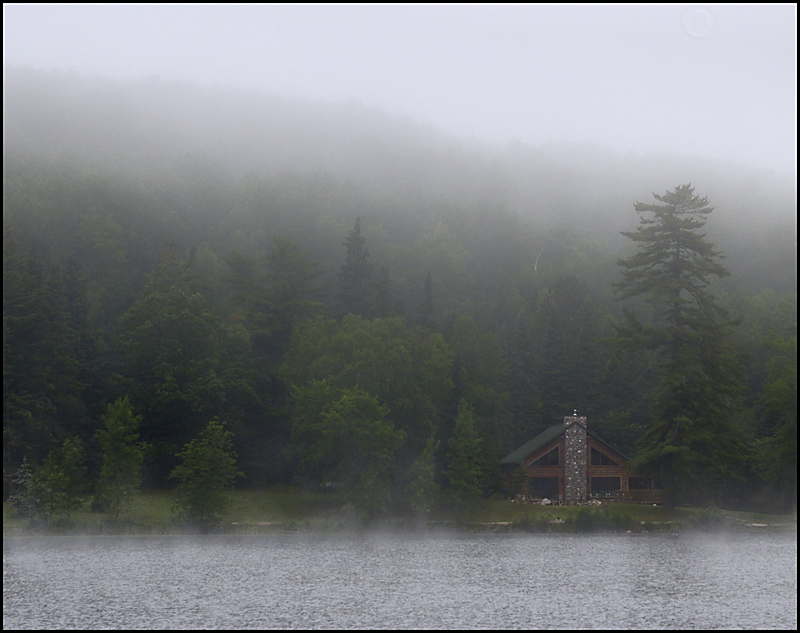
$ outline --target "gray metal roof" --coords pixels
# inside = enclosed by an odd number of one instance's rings
[[[568,424],[561,423],[550,427],[519,448],[512,452],[501,461],[501,464],[516,463],[521,463],[524,458],[564,433],[568,427]]]
[[[563,434],[574,422],[569,423],[561,423],[550,427],[511,453],[501,460],[501,464],[520,463],[529,455],[559,436]],[[601,442],[629,461],[631,459],[625,455],[592,432],[587,430],[588,435]]]

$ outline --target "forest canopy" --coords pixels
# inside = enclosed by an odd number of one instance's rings
[[[712,468],[724,482],[693,498],[685,485],[683,501],[783,507],[796,499],[796,193],[794,183],[743,167],[674,157],[623,158],[594,148],[479,147],[358,107],[295,104],[258,94],[231,94],[166,82],[125,83],[10,68],[5,77],[3,268],[3,370],[4,497],[22,464],[57,466],[65,448],[81,445],[90,482],[107,481],[103,450],[110,413],[122,401],[142,443],[141,480],[149,488],[168,487],[185,448],[216,420],[223,422],[242,474],[236,485],[253,487],[292,481],[315,487],[336,482],[367,512],[427,508],[443,490],[454,500],[504,493],[499,460],[577,407],[604,439],[628,456],[646,455],[670,405],[665,386],[702,369],[717,352],[740,372],[735,385],[706,384],[716,410],[681,409],[691,424],[715,415],[716,430],[737,446],[725,455],[696,454],[698,468]],[[658,351],[665,316],[650,299],[631,241],[643,205],[678,194],[688,184],[716,210],[703,225],[686,228],[715,249],[705,253],[730,275],[710,274],[698,288],[717,321],[685,316],[687,349],[664,360]],[[621,332],[632,341],[638,331],[641,345],[619,345]],[[630,298],[617,302],[615,286]]]

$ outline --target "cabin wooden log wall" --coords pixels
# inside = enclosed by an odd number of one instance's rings
[[[593,497],[627,498],[633,478],[635,482],[634,489],[642,488],[642,482],[629,476],[628,459],[589,431],[584,417],[567,416],[562,424],[551,427],[506,457],[502,463],[509,485],[515,469],[522,465],[526,476],[523,492],[534,497],[546,496],[564,503],[581,503]],[[646,482],[645,489],[652,489],[652,482]],[[551,491],[546,495],[541,495],[542,490]]]

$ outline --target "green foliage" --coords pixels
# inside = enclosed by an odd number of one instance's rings
[[[301,323],[296,329],[282,371],[284,379],[294,386],[303,386],[315,381],[326,381],[335,394],[340,390],[358,388],[375,396],[388,408],[390,418],[398,429],[406,433],[408,439],[403,452],[403,461],[409,461],[421,453],[428,437],[439,428],[443,408],[452,390],[452,382],[449,376],[452,355],[449,347],[441,335],[418,328],[411,328],[400,318],[366,320],[356,315],[346,315],[339,325],[333,319],[321,317]]]
[[[458,509],[467,509],[483,492],[481,481],[482,467],[481,441],[476,428],[476,417],[472,408],[462,399],[460,403],[453,433],[448,443],[448,451],[447,455],[448,467],[446,475],[452,492],[452,499],[454,506]]]
[[[611,360],[608,347],[603,344],[602,338],[606,333],[606,314],[601,305],[600,293],[575,276],[559,275],[554,278],[538,283],[526,293],[526,304],[515,329],[508,353],[509,375],[509,408],[512,419],[504,449],[511,451],[576,408],[596,423],[606,410],[630,405],[637,398],[641,398],[641,390],[632,390],[631,383],[618,382],[618,371],[607,371]],[[618,441],[616,433],[602,435],[610,441]],[[627,358],[619,364],[625,369],[631,364]]]
[[[200,432],[201,422],[217,415],[233,433],[238,462],[252,487],[304,476],[321,481],[333,467],[320,457],[313,468],[284,458],[294,419],[329,414],[345,390],[367,392],[388,409],[385,420],[407,437],[393,453],[391,501],[429,477],[428,439],[435,436],[440,450],[434,452],[433,472],[446,485],[448,445],[462,398],[474,409],[484,494],[498,488],[498,460],[577,407],[602,437],[631,454],[641,446],[640,465],[667,485],[674,474],[678,488],[698,496],[736,492],[785,504],[796,496],[796,362],[784,347],[796,336],[796,183],[753,176],[723,178],[694,164],[725,213],[714,213],[685,186],[637,207],[644,223],[635,231],[618,203],[620,191],[642,190],[638,165],[620,163],[614,180],[582,169],[580,187],[564,167],[562,158],[543,150],[509,149],[487,162],[478,154],[416,148],[390,157],[380,146],[365,163],[362,144],[351,144],[342,153],[340,127],[320,143],[300,147],[318,166],[323,155],[336,175],[294,171],[273,176],[237,176],[252,169],[277,174],[281,159],[262,144],[276,138],[269,126],[243,126],[253,152],[234,151],[230,174],[196,151],[196,143],[169,148],[139,143],[123,157],[91,147],[81,107],[55,117],[63,123],[55,132],[31,96],[54,91],[86,104],[128,102],[132,93],[149,102],[171,90],[142,92],[26,72],[8,78],[17,88],[14,112],[40,113],[8,126],[16,140],[37,138],[32,153],[4,155],[3,359],[4,490],[26,456],[29,464],[42,465],[67,437],[93,441],[108,403],[127,393],[134,411],[142,414],[140,433],[148,441],[148,467],[143,470],[145,488],[165,486],[177,451]],[[611,281],[622,270],[620,292],[640,314],[622,317],[616,347],[601,345],[615,308],[608,297]],[[616,227],[631,228],[626,234],[639,249],[616,268]],[[718,249],[705,242],[703,222],[730,256],[727,282]],[[742,322],[731,339],[721,303]],[[319,394],[292,401],[292,385]],[[41,157],[56,133],[63,150]],[[737,373],[746,372],[747,388],[740,397]],[[412,304],[407,322],[400,297],[405,293]],[[177,114],[158,129],[184,125]],[[92,473],[101,471],[100,453],[91,459]],[[311,386],[325,380],[329,394]]]
[[[772,489],[777,491],[782,504],[787,505],[796,500],[797,478],[797,336],[792,336],[785,340],[774,337],[766,343],[775,353],[769,364],[769,378],[764,388],[760,403],[763,408],[763,423],[767,434],[757,440],[757,467],[762,477]]]
[[[431,329],[435,328],[434,311],[434,298],[432,280],[430,270],[426,275],[421,295],[418,311],[418,317],[419,325],[426,328]]]
[[[339,285],[339,299],[344,314],[356,314],[367,317],[372,309],[372,288],[371,283],[372,267],[369,261],[369,250],[365,245],[366,240],[361,234],[360,217],[357,217],[353,229],[342,244],[346,249],[345,262],[341,267],[338,277]]]
[[[227,279],[232,287],[231,300],[237,308],[236,321],[242,323],[249,334],[253,351],[258,357],[260,363],[273,372],[285,353],[294,324],[299,320],[319,311],[325,306],[317,298],[319,291],[317,280],[320,275],[317,264],[295,241],[287,237],[275,237],[270,251],[264,256],[265,272],[260,274],[256,261],[251,257],[238,252],[231,253],[227,260],[230,270]]]
[[[236,455],[233,449],[232,432],[225,430],[225,423],[212,418],[197,439],[191,440],[178,455],[180,462],[168,476],[177,482],[176,491],[176,509],[180,518],[186,522],[204,524],[216,522],[223,516],[226,510],[227,502],[225,491],[233,487],[235,480],[243,474],[236,467]]]
[[[435,457],[440,443],[430,436],[421,455],[412,463],[410,471],[410,481],[406,490],[412,510],[419,516],[428,515],[433,505],[439,500],[440,487],[437,481]]]
[[[491,333],[482,332],[473,318],[468,316],[462,316],[453,320],[445,330],[444,334],[454,353],[452,368],[454,387],[453,402],[463,399],[471,405],[476,417],[476,430],[481,440],[482,485],[487,489],[498,489],[501,485],[498,465],[505,447],[500,444],[508,437],[507,429],[508,421],[506,409],[509,397],[507,389],[507,367],[502,348],[497,336]]]
[[[126,396],[108,405],[107,412],[103,418],[104,428],[98,431],[96,436],[102,452],[102,464],[95,496],[96,502],[118,520],[121,513],[128,511],[133,497],[139,491],[142,475],[142,466],[145,447],[144,443],[137,441],[139,437],[138,429],[142,416],[134,416],[129,400]]]
[[[575,530],[581,532],[587,532],[599,530],[604,524],[603,517],[600,511],[595,508],[585,507],[581,507],[577,513],[569,517],[569,520]]]
[[[635,522],[628,511],[619,511],[609,506],[578,508],[576,512],[569,515],[565,523],[572,530],[578,532],[588,532],[612,530],[618,531],[637,530],[641,528],[641,523]]]
[[[322,309],[325,305],[316,299],[319,292],[317,281],[320,275],[317,263],[290,238],[278,237],[273,240],[273,247],[266,257],[267,271],[267,285],[266,301],[273,316],[273,337],[288,341],[294,323]]]
[[[721,530],[726,528],[730,528],[730,524],[723,512],[713,506],[709,506],[700,509],[691,513],[683,522],[683,527],[694,530],[711,531]]]
[[[66,436],[81,433],[86,412],[82,399],[88,372],[82,370],[87,360],[85,346],[91,339],[80,322],[85,316],[85,306],[81,306],[81,291],[75,278],[74,266],[68,266],[67,284],[59,268],[54,266],[48,272],[35,247],[25,254],[12,236],[4,235],[3,334],[4,467],[6,473],[12,472],[20,465],[23,455],[38,462]]]
[[[637,253],[619,261],[624,276],[615,286],[621,298],[641,297],[654,308],[652,324],[641,323],[630,310],[625,312],[625,324],[618,327],[617,345],[628,350],[650,349],[656,352],[662,374],[655,398],[656,421],[644,439],[645,448],[632,463],[632,468],[656,478],[667,488],[670,503],[674,502],[673,493],[686,498],[716,493],[720,487],[744,478],[744,449],[740,431],[731,423],[733,400],[740,389],[737,360],[730,349],[729,330],[733,324],[708,290],[712,277],[724,277],[729,274],[716,260],[722,256],[698,231],[712,211],[706,198],[695,196],[691,185],[682,185],[662,196],[653,195],[660,204],[636,203],[635,208],[640,215],[640,224],[636,232],[622,232],[639,246]]]
[[[394,285],[387,267],[381,267],[378,280],[375,285],[374,292],[374,305],[373,316],[376,318],[388,318],[396,316],[403,316],[405,312],[405,308],[402,296],[395,292]]]
[[[130,392],[133,406],[143,413],[142,431],[152,445],[154,483],[163,484],[166,475],[174,465],[172,454],[198,430],[196,423],[198,415],[222,415],[229,382],[225,373],[224,356],[233,339],[211,312],[203,296],[193,290],[187,264],[179,258],[174,245],[167,252],[162,263],[139,298],[120,320],[122,331],[119,346],[124,364],[120,387]]]
[[[378,398],[359,388],[334,390],[324,381],[313,381],[308,386],[295,388],[296,408],[292,423],[292,432],[289,451],[297,462],[299,476],[320,483],[335,483],[348,501],[372,517],[387,512],[397,453],[407,435],[401,430],[397,430],[389,418],[389,409],[379,403]]]
[[[86,471],[84,450],[79,440],[67,439],[59,450],[52,450],[38,467],[32,468],[25,459],[15,477],[15,483],[20,489],[9,499],[21,516],[28,518],[32,524],[68,521],[71,512],[82,506],[85,501],[83,495],[86,485],[85,477]]]
[[[388,418],[388,409],[380,404],[376,397],[357,388],[352,390],[343,390],[339,399],[322,414],[323,438],[330,442],[336,452],[337,467],[335,473],[335,480],[343,485],[345,497],[372,515],[386,513],[390,493],[391,477],[394,469],[397,451],[405,439],[405,433],[395,429],[394,425]]]

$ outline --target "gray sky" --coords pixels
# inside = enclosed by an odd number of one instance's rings
[[[158,76],[207,84],[252,87],[282,95],[329,101],[357,100],[459,135],[499,144],[514,140],[535,144],[556,141],[591,143],[638,153],[661,151],[725,159],[793,174],[796,168],[796,5],[680,5],[434,6],[72,5],[4,5],[4,65],[73,69],[82,73],[124,78]]]

